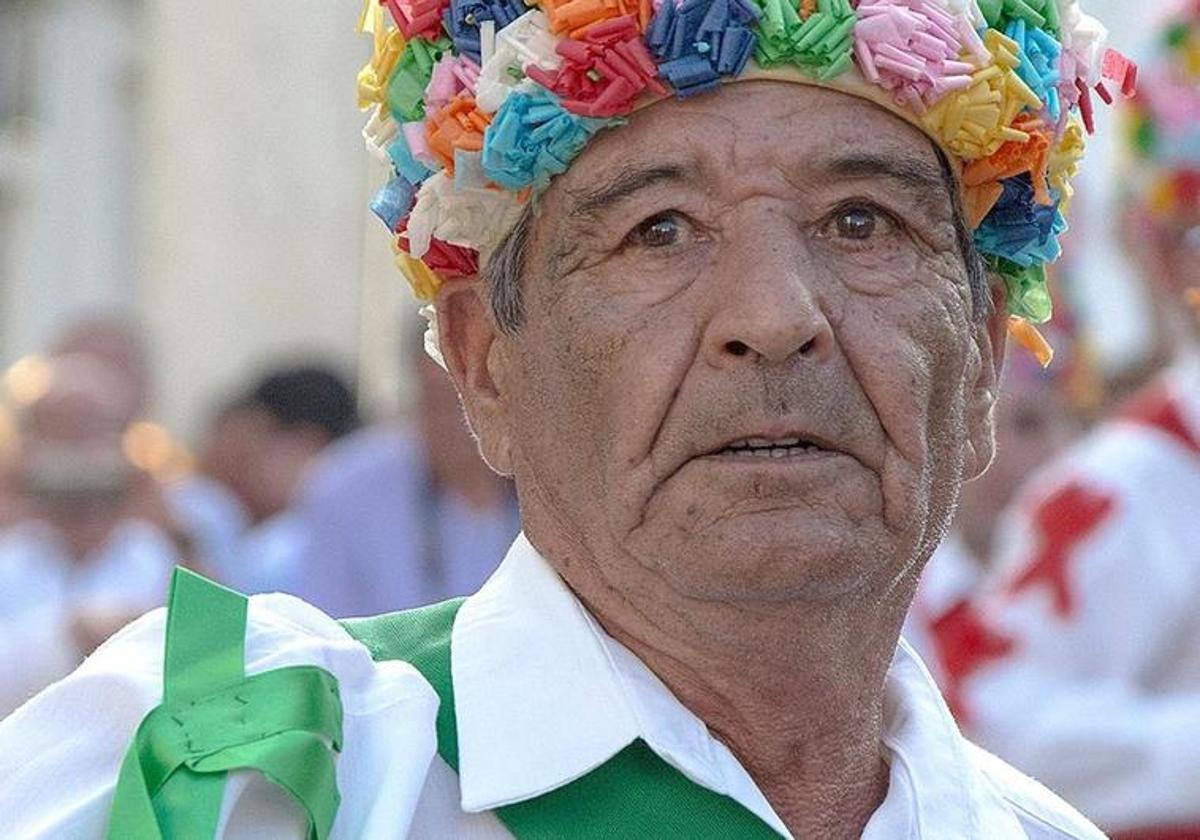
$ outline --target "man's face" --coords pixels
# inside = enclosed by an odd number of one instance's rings
[[[965,263],[957,245],[952,203],[932,144],[923,134],[870,103],[839,93],[786,83],[752,82],[691,100],[662,102],[634,115],[626,127],[600,135],[541,198],[523,279],[525,319],[515,336],[498,338],[488,363],[497,383],[496,419],[475,423],[485,453],[514,473],[531,540],[553,529],[601,561],[638,563],[689,596],[726,600],[836,597],[852,589],[886,589],[937,541],[964,475],[981,469],[991,455],[987,419],[994,373],[985,326],[973,321]]]

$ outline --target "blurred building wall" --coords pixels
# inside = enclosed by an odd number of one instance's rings
[[[250,373],[249,362],[298,352],[331,354],[349,366],[359,351],[360,281],[367,179],[353,80],[370,47],[355,31],[357,0],[279,2],[197,3],[180,0],[147,0],[145,7],[145,121],[141,161],[144,265],[137,288],[138,308],[155,333],[164,417],[179,429],[195,428],[197,411],[230,382]]]
[[[362,378],[371,405],[395,404],[396,275],[390,267],[386,234],[367,227],[364,210],[380,173],[369,172],[354,95],[354,76],[369,53],[370,41],[354,31],[359,0],[196,4],[174,0],[0,0],[0,364],[42,349],[62,325],[82,314],[128,309],[146,325],[158,378],[156,413],[185,436],[201,427],[214,400],[274,358],[331,357]]]
[[[0,336],[7,357],[36,350],[75,310],[125,307],[134,303],[137,264],[134,174],[137,154],[137,4],[118,0],[75,2],[71,0],[3,0],[0,4],[0,50],[5,55],[0,67],[0,259]]]

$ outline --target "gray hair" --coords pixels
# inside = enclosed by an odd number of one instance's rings
[[[534,218],[534,201],[529,201],[516,224],[488,259],[482,273],[489,304],[496,324],[504,334],[513,335],[519,330],[523,320],[522,276],[524,271]],[[988,271],[965,218],[958,181],[944,152],[935,143],[934,147],[951,202],[957,243],[966,271],[974,318],[978,321],[986,320],[992,310]]]

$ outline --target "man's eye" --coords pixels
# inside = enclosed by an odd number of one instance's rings
[[[839,210],[834,219],[837,235],[843,238],[857,240],[865,240],[870,238],[876,231],[882,220],[879,213],[871,208],[862,206],[856,206]]]
[[[835,210],[828,218],[824,232],[825,236],[844,241],[864,243],[869,240],[895,232],[899,226],[892,215],[870,203],[846,203]]]
[[[677,244],[687,234],[687,223],[678,213],[668,212],[654,215],[648,218],[635,227],[626,237],[626,244],[650,248],[662,248]]]

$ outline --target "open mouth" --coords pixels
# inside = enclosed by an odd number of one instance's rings
[[[735,441],[714,453],[720,456],[748,456],[762,458],[783,458],[826,451],[816,443],[796,437],[775,439],[748,438]]]

